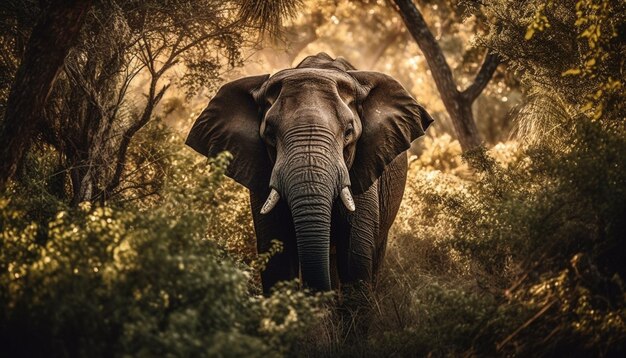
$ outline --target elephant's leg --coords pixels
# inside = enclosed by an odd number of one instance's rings
[[[378,189],[380,221],[379,232],[378,238],[375,244],[375,250],[373,266],[374,279],[376,277],[383,261],[386,249],[388,236],[389,231],[394,221],[402,201],[403,194],[405,189],[407,174],[407,153],[403,152],[390,163],[385,169],[378,182],[379,184]]]
[[[349,285],[358,281],[371,282],[373,271],[373,264],[375,249],[375,242],[379,232],[378,184],[374,183],[367,191],[354,197],[356,209],[355,213],[347,213],[340,201],[335,207],[333,218],[333,238],[336,243],[337,261],[337,267],[341,283]]]
[[[335,244],[331,242],[330,255],[330,260],[329,258],[330,266],[331,289],[336,290],[340,289],[340,282],[338,270],[337,265],[337,249]]]
[[[261,193],[250,192],[250,200],[252,213],[257,241],[257,250],[259,254],[268,252],[272,245],[272,240],[277,240],[283,243],[283,251],[271,257],[265,268],[261,273],[261,276],[264,294],[268,294],[271,288],[279,281],[291,280],[297,278],[299,274],[299,266],[294,227],[290,212],[284,201],[280,201],[272,211],[265,215],[259,213],[269,193],[269,188],[267,192]]]
[[[375,251],[375,242],[379,232],[378,184],[374,183],[367,191],[359,195],[354,196],[356,211],[348,214],[340,201],[335,209],[337,221],[335,238],[337,245],[337,264],[341,285],[342,298],[339,310],[342,317],[341,321],[346,323],[345,329],[349,332],[347,339],[351,341],[366,336],[369,329],[373,311],[369,305],[371,292],[370,287],[373,277],[373,263]]]

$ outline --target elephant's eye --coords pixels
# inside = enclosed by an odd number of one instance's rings
[[[346,128],[345,133],[344,131],[344,136],[346,140],[350,139],[354,133],[354,128],[351,122]]]
[[[269,125],[266,128],[264,133],[263,136],[268,144],[273,145],[275,145],[275,129],[273,126]]]

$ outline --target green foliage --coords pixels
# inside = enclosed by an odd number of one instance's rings
[[[206,164],[192,164],[179,153],[176,163],[189,165],[185,170],[169,170],[158,204],[142,209],[143,205],[101,206],[84,203],[76,209],[63,209],[49,219],[33,220],[27,213],[36,210],[41,201],[18,195],[0,199],[0,288],[0,334],[4,351],[21,356],[101,356],[105,355],[144,356],[277,356],[293,350],[301,335],[321,317],[324,297],[309,295],[289,284],[277,288],[272,296],[265,298],[251,294],[256,291],[250,269],[234,262],[216,243],[221,231],[206,233],[211,217],[223,209],[214,204],[214,194],[223,183],[223,171],[230,155],[224,154]]]
[[[251,264],[252,267],[259,271],[263,271],[267,265],[270,259],[275,255],[283,252],[283,242],[276,240],[272,240],[270,248],[265,252],[259,253],[257,258]]]
[[[274,0],[270,1],[262,0],[240,0],[241,6],[239,15],[243,21],[257,24],[262,32],[267,32],[272,35],[280,34],[283,20],[292,18],[296,15],[296,11],[302,6],[302,0]]]
[[[322,324],[329,315],[330,310],[320,310],[320,303],[330,303],[333,297],[333,293],[312,293],[307,290],[303,290],[298,282],[279,282],[272,290],[272,294],[267,298],[256,301],[259,311],[256,317],[263,317],[260,322],[259,330],[268,344],[278,350],[278,352],[287,356],[298,356],[303,347],[302,343],[312,340],[309,336],[312,332],[318,331]]]
[[[623,58],[626,53],[626,47],[623,40],[626,30],[626,2],[619,0],[579,0],[551,1],[527,0],[522,1],[492,0],[486,3],[486,11],[493,19],[493,25],[485,40],[487,45],[508,61],[512,69],[516,70],[527,85],[540,87],[557,94],[567,103],[573,106],[572,113],[584,113],[594,119],[624,119]]]

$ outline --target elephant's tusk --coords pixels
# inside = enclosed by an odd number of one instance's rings
[[[342,189],[340,196],[342,201],[345,206],[349,211],[354,212],[356,208],[355,209],[355,204],[349,188],[348,186],[347,186]]]
[[[273,187],[266,201],[261,209],[260,213],[262,214],[266,214],[270,212],[276,205],[280,199],[280,195]]]

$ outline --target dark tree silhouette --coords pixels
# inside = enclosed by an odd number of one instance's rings
[[[472,84],[461,92],[458,88],[449,65],[439,45],[420,12],[412,0],[394,0],[398,10],[407,28],[422,51],[429,66],[434,80],[445,107],[450,116],[459,141],[463,150],[467,151],[483,145],[473,116],[472,109],[473,103],[483,90],[490,80],[500,61],[498,56],[487,52],[480,68]]]
[[[7,180],[15,174],[18,165],[32,142],[34,135],[43,118],[43,110],[47,99],[69,51],[78,38],[85,16],[92,4],[90,0],[53,0],[44,11],[33,29],[22,60],[17,72],[8,100],[4,119],[0,133],[0,143],[3,143],[0,152],[0,187],[4,186]]]
[[[240,48],[250,45],[250,36],[259,30],[272,36],[278,33],[283,19],[294,14],[298,0],[276,0],[272,1],[244,0],[226,3],[220,0],[172,1],[144,1],[137,3],[118,1],[105,2],[52,0],[47,7],[41,9],[41,16],[35,24],[22,26],[22,30],[31,34],[23,55],[17,55],[14,63],[19,63],[7,103],[0,138],[4,145],[0,154],[0,187],[4,186],[15,174],[30,146],[40,135],[41,141],[53,147],[59,154],[57,173],[59,188],[71,188],[70,201],[74,206],[83,201],[104,201],[123,190],[128,153],[133,137],[153,118],[155,109],[174,80],[166,77],[177,64],[185,65],[186,73],[176,83],[192,93],[219,80],[220,70],[241,64]],[[130,84],[139,74],[148,81],[144,101],[130,100],[127,95]],[[60,189],[58,194],[65,199],[65,189]]]

